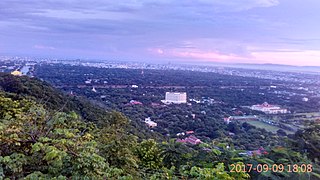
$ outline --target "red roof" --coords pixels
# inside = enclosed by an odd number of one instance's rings
[[[132,100],[131,99],[130,104],[135,105],[142,105],[142,103],[138,101]]]
[[[195,137],[196,136],[191,136],[186,138],[185,137],[186,142],[193,144],[197,144],[201,143],[201,140]]]
[[[175,141],[185,143],[189,143],[194,145],[202,143],[201,142],[201,140],[196,137],[192,135],[184,139],[178,139]]]
[[[264,104],[259,104],[254,106],[261,107],[275,107],[275,105],[271,105],[266,102],[262,103]]]
[[[193,134],[195,132],[193,131],[186,131],[186,134]]]
[[[187,141],[184,139],[177,139],[176,141],[178,142],[185,143]]]

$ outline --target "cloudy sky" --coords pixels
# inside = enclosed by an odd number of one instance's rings
[[[65,58],[73,58],[139,60],[154,62],[161,61],[184,62],[270,63],[300,65],[320,65],[320,0],[315,0],[99,0],[0,0],[0,55],[20,55]]]

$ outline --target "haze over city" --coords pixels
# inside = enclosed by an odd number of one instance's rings
[[[199,0],[195,1],[151,0],[93,1],[58,0],[54,1],[23,0],[18,1],[2,0],[0,4],[0,55],[16,55],[63,58],[108,59],[142,60],[150,62],[168,61],[173,62],[189,62],[264,63],[282,64],[308,66],[320,66],[320,40],[319,36],[320,28],[318,24],[320,1],[314,0],[299,1],[295,0]]]

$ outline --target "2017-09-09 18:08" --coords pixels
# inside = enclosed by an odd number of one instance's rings
[[[274,164],[270,166],[267,164],[259,164],[255,165],[251,164],[231,164],[230,167],[231,168],[230,172],[239,172],[237,173],[244,172],[248,172],[255,171],[259,173],[264,172],[272,171],[273,172],[295,172],[293,173],[302,172],[306,172],[308,173],[313,171],[312,166],[312,164],[300,164],[302,165],[294,164],[289,164],[285,165],[281,164]]]

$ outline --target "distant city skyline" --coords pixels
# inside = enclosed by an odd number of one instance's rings
[[[318,22],[320,15],[320,0],[307,0],[303,1],[293,0],[189,0],[182,1],[174,0],[123,0],[119,1],[59,0],[54,1],[44,0],[40,1],[36,0],[1,0],[0,5],[0,55],[17,55],[64,58],[103,59],[143,60],[148,62],[177,62],[204,63],[211,62],[234,63],[250,63],[254,64],[265,63],[310,66],[320,66],[320,26]]]

